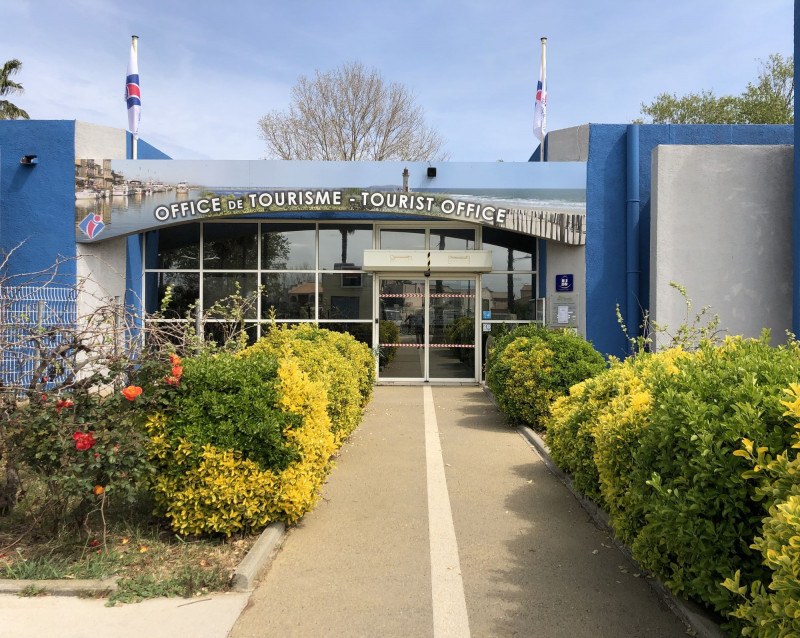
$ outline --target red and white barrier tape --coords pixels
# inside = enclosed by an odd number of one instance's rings
[[[379,347],[410,347],[419,348],[424,347],[424,344],[410,343],[381,343]],[[474,344],[429,344],[430,347],[462,348],[475,348]]]

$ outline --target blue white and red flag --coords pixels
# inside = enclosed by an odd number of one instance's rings
[[[140,118],[141,100],[139,81],[137,53],[135,44],[132,41],[129,61],[127,70],[125,99],[127,104],[128,118],[128,129],[134,136],[138,136],[138,131]]]
[[[535,136],[541,141],[546,131],[546,104],[547,100],[546,81],[546,67],[545,63],[544,46],[543,48],[542,59],[536,93],[534,117],[534,126],[533,128]]]

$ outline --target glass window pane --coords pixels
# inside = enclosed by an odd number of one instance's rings
[[[218,346],[222,346],[232,341],[237,341],[241,333],[242,329],[241,325],[222,321],[206,321],[203,327],[203,337],[205,341],[214,341]],[[244,327],[245,334],[247,335],[247,345],[253,345],[257,339],[257,325],[253,323],[246,323]]]
[[[148,232],[146,234],[145,267],[149,269],[199,269],[200,224],[194,223],[170,227]]]
[[[372,334],[373,332],[372,323],[346,323],[334,322],[332,323],[324,322],[319,323],[319,328],[327,329],[335,332],[348,333],[352,335],[356,340],[366,344],[372,349]]]
[[[341,224],[339,225],[321,225],[319,229],[319,269],[326,270],[360,269],[363,264],[363,251],[372,248],[372,225]]]
[[[203,277],[203,310],[207,311],[218,302],[222,302],[224,309],[219,313],[213,313],[212,318],[224,318],[225,308],[234,308],[238,302],[229,298],[234,295],[246,299],[245,318],[256,318],[256,301],[258,276],[254,273],[217,273],[213,274],[205,273]]]
[[[425,229],[385,229],[380,231],[380,249],[409,250],[421,250],[425,249]]]
[[[373,314],[373,302],[372,275],[363,273],[325,273],[320,275],[320,319],[371,319]]]
[[[262,225],[262,268],[269,270],[312,270],[316,268],[315,253],[315,228],[313,224],[276,224],[276,225]]]
[[[507,274],[490,274],[482,276],[482,304],[483,318],[493,320],[536,320],[536,274],[517,274],[509,273]],[[487,311],[492,314],[486,316]]]
[[[274,311],[276,319],[306,319],[315,320],[316,292],[316,277],[314,273],[264,273],[261,280],[263,288],[261,318],[270,318],[270,313]]]
[[[512,232],[504,231],[489,227],[483,227],[483,250],[490,250],[492,254],[492,269],[503,271],[509,270],[514,271],[536,270],[535,256],[536,252],[536,238]]]
[[[196,303],[200,296],[199,274],[195,273],[171,272],[162,272],[158,273],[145,273],[145,310],[149,315],[160,311],[169,287],[171,291],[169,300],[164,311],[164,316],[169,319],[184,318],[189,311],[191,305]]]
[[[257,224],[227,224],[205,223],[203,227],[203,263],[205,269],[257,269]]]
[[[475,247],[475,230],[466,228],[464,229],[442,229],[436,228],[430,230],[430,250],[473,250]]]

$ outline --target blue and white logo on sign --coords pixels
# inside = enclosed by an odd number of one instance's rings
[[[96,214],[89,214],[80,222],[79,227],[80,230],[91,239],[97,236],[102,231],[105,226],[100,215]]]
[[[482,311],[482,318],[485,320],[490,320],[491,318],[491,311],[489,310],[486,310]]]
[[[556,292],[573,292],[573,274],[560,274],[556,276]]]

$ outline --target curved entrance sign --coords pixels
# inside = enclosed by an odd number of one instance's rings
[[[540,163],[444,164],[442,172],[454,171],[452,179],[425,178],[409,185],[407,173],[401,186],[369,185],[369,180],[382,177],[382,172],[398,163],[238,162],[199,162],[152,160],[82,160],[76,163],[76,240],[89,242],[161,228],[167,225],[218,218],[241,217],[268,218],[272,216],[390,216],[435,219],[489,226],[572,245],[585,244],[585,165],[572,163]],[[339,169],[339,179],[366,186],[327,187],[332,167]],[[295,188],[286,183],[317,184]],[[319,173],[308,173],[309,168],[317,168]]]

